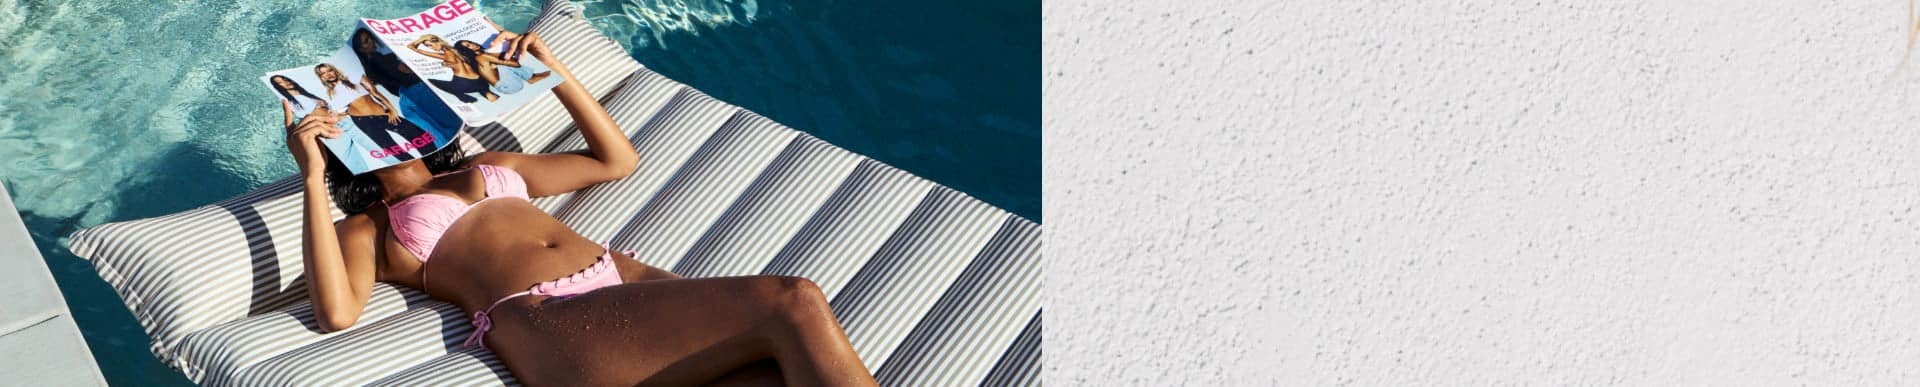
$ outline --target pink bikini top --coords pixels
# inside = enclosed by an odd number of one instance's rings
[[[437,194],[418,194],[388,205],[389,222],[393,233],[402,247],[424,264],[429,258],[445,231],[474,206],[486,201],[506,197],[528,199],[527,187],[522,176],[512,169],[485,164],[472,167],[482,174],[486,197],[470,204],[456,197]]]

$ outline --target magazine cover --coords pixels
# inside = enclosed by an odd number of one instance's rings
[[[363,19],[363,25],[380,38],[399,58],[467,123],[476,125],[489,122],[563,82],[547,66],[515,46],[517,36],[498,29],[465,0],[452,0],[410,17],[389,20]]]
[[[312,114],[329,114],[338,118],[343,134],[336,138],[321,138],[323,145],[353,173],[358,174],[422,157],[442,148],[461,129],[461,120],[440,100],[424,88],[418,79],[407,74],[399,68],[400,62],[375,44],[370,33],[357,33],[349,40],[349,44],[315,65],[270,72],[260,79],[278,96],[289,103],[297,120]]]

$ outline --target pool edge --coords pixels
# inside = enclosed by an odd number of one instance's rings
[[[27,229],[5,186],[0,184],[0,294],[5,294],[0,300],[0,379],[14,385],[106,385],[101,371],[93,358],[49,269]]]

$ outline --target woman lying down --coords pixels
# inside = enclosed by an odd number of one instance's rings
[[[456,148],[356,176],[321,148],[318,138],[341,135],[330,115],[310,115],[295,123],[287,106],[288,147],[304,178],[304,263],[310,295],[320,329],[333,332],[355,324],[376,280],[423,290],[433,298],[452,303],[471,315],[475,329],[466,345],[489,347],[521,382],[531,385],[639,385],[764,384],[870,386],[876,383],[853,350],[818,286],[803,278],[771,276],[687,279],[633,260],[631,256],[584,237],[530,203],[527,198],[565,193],[629,175],[642,159],[605,110],[537,36],[529,32],[515,42],[565,80],[554,91],[589,144],[586,151],[549,154],[485,152],[464,160]],[[329,204],[338,204],[349,216],[337,222],[331,221]]]

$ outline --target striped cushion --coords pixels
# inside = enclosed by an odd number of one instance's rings
[[[494,354],[484,349],[466,349],[461,351],[447,354],[377,380],[367,384],[374,386],[476,386],[509,385],[517,384],[517,381]]]
[[[941,293],[952,285],[964,269],[1011,216],[1007,213],[946,187],[934,187],[872,257],[865,259],[862,267],[832,301],[832,305],[855,348],[870,369],[880,369],[916,322],[931,309]]]
[[[608,99],[605,103],[615,121],[629,137],[638,132],[651,117],[673,97],[686,87],[679,83],[653,72],[643,70],[634,72],[621,88],[622,92],[618,95]],[[562,137],[543,150],[547,152],[559,152],[586,149],[587,145],[583,136],[577,131],[568,131]],[[566,193],[532,200],[534,205],[550,213],[557,213],[562,205],[572,198],[573,193]]]
[[[305,300],[300,227],[299,178],[287,178],[220,202],[161,217],[111,223],[78,231],[69,236],[69,250],[88,260],[125,303],[152,339],[150,348],[161,361],[201,380],[200,370],[229,370],[228,365],[185,359],[180,348],[184,339],[197,331],[283,308]],[[548,3],[532,29],[543,36],[555,53],[596,96],[608,96],[641,66],[579,16],[578,7],[561,0]],[[503,117],[501,123],[466,129],[457,140],[468,146],[470,152],[489,150],[546,149],[572,121],[550,94]],[[336,209],[332,212],[335,219],[345,216]]]
[[[1042,316],[1041,311],[1036,311],[1020,334],[1002,355],[979,386],[1040,386],[1039,370],[1041,366]]]
[[[321,341],[327,337],[309,328],[317,325],[310,303],[303,301],[296,305],[285,309],[260,314],[198,331],[183,339],[179,349],[181,356],[180,367],[192,379],[211,385],[229,384],[231,376],[248,367],[284,353]],[[361,321],[378,321],[432,301],[423,292],[378,282],[374,287],[367,306],[360,317]],[[368,324],[357,324],[344,331],[364,330]]]
[[[408,369],[458,350],[471,329],[463,313],[455,306],[442,302],[430,302],[396,315],[355,324],[364,326],[352,330],[330,334],[322,341],[300,347],[245,368],[231,379],[237,385],[307,386],[330,385],[361,385]]]
[[[708,230],[730,203],[744,191],[755,175],[766,168],[785,147],[800,135],[758,115],[742,111],[736,114],[702,145],[654,197],[612,241],[609,246],[624,250],[635,250],[636,256],[652,265],[672,269],[704,232]]]
[[[102,278],[114,288],[152,339],[151,349],[161,361],[177,368],[188,368],[173,353],[181,339],[195,331],[271,309],[302,296],[303,286],[291,283],[302,274],[299,258],[298,200],[292,196],[300,181],[288,178],[244,195],[217,203],[162,217],[107,224],[75,232],[69,239],[69,248],[79,256],[89,259]],[[287,256],[296,257],[290,262],[278,258]]]
[[[982,380],[1006,348],[1005,344],[1019,335],[1031,313],[1038,309],[1040,264],[1037,251],[1039,246],[1037,225],[1011,217],[1004,221],[993,237],[972,261],[959,278],[934,305],[931,310],[894,350],[896,354],[876,370],[877,379],[884,385],[941,385],[959,381]]]
[[[637,170],[629,177],[578,191],[570,201],[556,213],[556,217],[584,237],[595,240],[610,240],[624,223],[686,162],[706,139],[718,130],[725,121],[740,111],[736,108],[714,100],[693,89],[683,89],[664,107],[651,117],[632,140],[643,160]]]
[[[826,202],[837,186],[851,174],[862,158],[807,135],[802,134],[784,148],[776,158],[731,205],[672,270],[688,277],[734,276],[758,274],[771,263],[783,244],[797,233],[811,215]]]
[[[569,194],[535,199],[534,203],[586,236],[639,252],[637,259],[692,277],[769,274],[805,276],[820,284],[863,361],[885,385],[1034,385],[1039,367],[1038,226],[953,190],[844,150],[713,98],[636,65],[620,49],[578,18],[578,8],[558,0],[548,4],[533,26],[603,102],[643,156],[634,175]],[[358,324],[341,332],[318,334],[301,280],[298,180],[286,179],[226,201],[168,216],[107,224],[74,233],[71,249],[91,261],[153,336],[156,355],[194,380],[209,385],[497,385],[517,383],[498,358],[488,351],[457,346],[471,329],[465,314],[414,289],[378,284]],[[459,140],[477,150],[564,151],[586,147],[563,110],[549,95],[487,126],[470,128]]]
[[[862,160],[858,166],[776,256],[762,274],[808,277],[816,282],[830,299],[835,298],[841,289],[851,280],[867,258],[872,257],[934,187],[927,181],[872,160]]]
[[[602,34],[585,20],[578,6],[566,1],[552,1],[545,5],[528,30],[542,37],[554,54],[594,96],[606,96],[642,65],[625,54],[624,48]],[[545,150],[563,132],[570,131],[572,120],[553,93],[544,93],[537,98],[503,116],[498,123],[509,131],[517,142],[497,141],[483,141],[493,150],[521,152],[534,152]],[[476,133],[476,137],[494,138],[502,136],[489,131]]]

